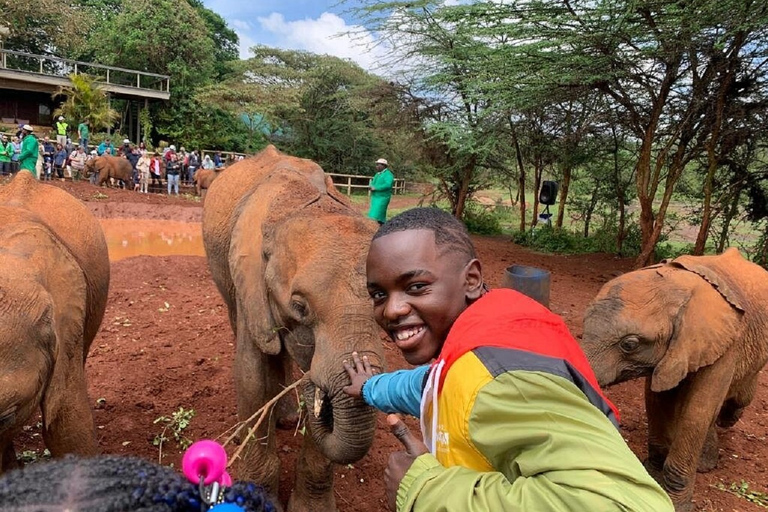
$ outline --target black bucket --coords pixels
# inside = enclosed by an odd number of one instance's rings
[[[514,265],[507,268],[502,281],[501,286],[505,288],[511,288],[535,300],[548,308],[550,299],[550,272],[546,270],[530,266]]]

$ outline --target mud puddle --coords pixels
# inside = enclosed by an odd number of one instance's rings
[[[99,219],[107,241],[110,261],[116,261],[135,256],[145,255],[152,256],[205,256],[202,238],[201,223],[195,222],[182,222],[163,220],[129,219]]]

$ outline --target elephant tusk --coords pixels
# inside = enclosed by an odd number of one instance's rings
[[[321,392],[320,388],[316,388],[315,391],[313,410],[313,415],[314,413],[315,418],[319,418],[322,406],[323,401],[320,394]]]

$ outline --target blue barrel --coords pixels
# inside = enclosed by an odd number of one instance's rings
[[[533,299],[549,308],[550,294],[550,272],[546,270],[530,266],[514,265],[506,269],[501,285],[503,287],[513,289]]]

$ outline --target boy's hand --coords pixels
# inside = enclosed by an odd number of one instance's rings
[[[400,483],[415,459],[422,454],[428,453],[428,449],[424,443],[413,435],[408,428],[397,415],[391,414],[387,416],[387,421],[391,431],[406,448],[406,452],[396,452],[390,455],[388,465],[385,471],[385,484],[388,506],[391,511],[396,512],[396,506],[397,494]]]
[[[376,373],[371,366],[367,356],[363,356],[361,360],[357,352],[353,352],[352,355],[354,365],[350,365],[349,361],[344,360],[343,365],[349,376],[351,381],[350,385],[343,388],[344,392],[353,397],[362,398],[362,388],[365,382]]]

